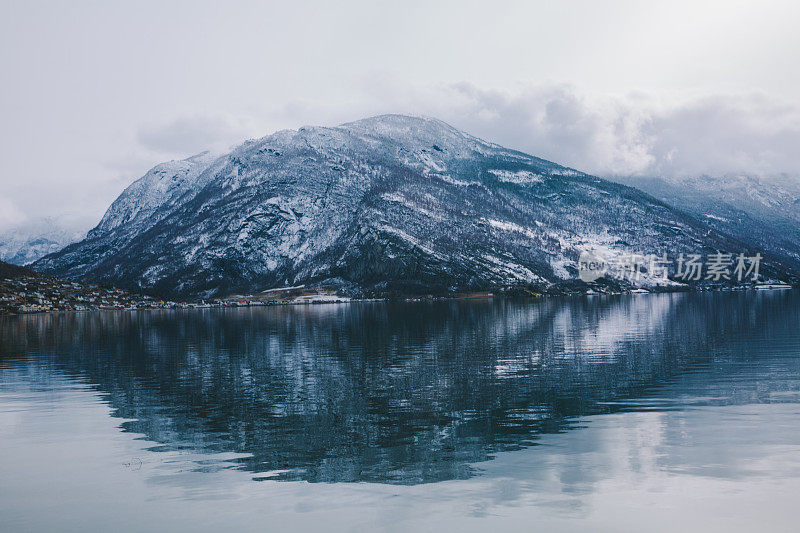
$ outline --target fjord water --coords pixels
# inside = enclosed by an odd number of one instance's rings
[[[0,317],[0,522],[5,530],[283,530],[555,530],[795,530],[796,495],[800,489],[800,296],[796,291],[747,292],[408,303],[364,303],[179,311],[67,313]]]

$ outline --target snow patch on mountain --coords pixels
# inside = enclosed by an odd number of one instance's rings
[[[490,169],[488,172],[497,178],[500,182],[513,183],[522,185],[526,185],[534,183],[540,183],[543,179],[542,175],[528,171],[514,171],[498,169]]]
[[[536,233],[529,229],[514,223],[485,218],[481,218],[481,221],[485,222],[494,228],[511,232],[511,231],[520,233],[532,239],[537,239],[541,238],[541,233]]]

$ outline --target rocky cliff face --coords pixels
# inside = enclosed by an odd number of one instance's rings
[[[280,132],[246,143],[216,160],[206,155],[157,167],[126,190],[86,239],[35,263],[35,269],[74,278],[104,281],[126,288],[147,290],[174,297],[207,297],[300,284],[330,285],[361,294],[421,293],[516,288],[538,290],[578,283],[574,266],[581,249],[594,248],[611,255],[630,252],[676,255],[681,252],[754,252],[756,247],[714,231],[709,226],[637,190],[474,138],[435,119],[388,115],[332,127],[309,127]],[[783,266],[776,273],[791,279],[797,266]]]

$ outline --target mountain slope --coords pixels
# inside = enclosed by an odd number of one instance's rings
[[[37,273],[26,267],[1,261],[0,262],[0,278],[5,279],[11,279],[26,276],[36,276]]]
[[[660,254],[756,251],[753,247],[710,229],[707,225],[635,189],[601,179],[477,139],[435,119],[387,115],[332,127],[312,127],[283,131],[242,145],[226,155],[182,173],[180,190],[166,195],[151,194],[152,184],[124,193],[85,240],[36,262],[36,269],[80,279],[89,278],[178,297],[205,297],[306,283],[336,285],[353,292],[382,294],[494,289],[517,287],[539,290],[576,282],[575,263],[581,250],[594,247],[612,256],[631,251]]]
[[[719,231],[727,233],[740,239],[758,242],[761,249],[791,260],[800,260],[800,189],[796,180],[775,178],[768,179],[745,175],[735,176],[700,177],[681,179],[649,178],[634,177],[614,179],[619,182],[636,187],[668,203],[697,217]]]

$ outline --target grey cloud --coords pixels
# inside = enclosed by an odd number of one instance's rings
[[[427,114],[440,117],[458,127],[483,138],[592,173],[602,175],[658,175],[672,177],[742,173],[763,175],[800,174],[800,107],[775,101],[762,95],[699,97],[668,103],[642,93],[600,98],[587,98],[572,86],[560,85],[530,87],[514,92],[482,89],[466,82],[425,90],[407,90],[398,102],[402,107],[418,109]]]
[[[27,220],[27,216],[14,202],[9,199],[4,198],[0,198],[0,231],[4,231],[11,227],[13,227]]]
[[[651,149],[655,161],[650,171],[675,176],[702,174],[751,173],[755,174],[800,173],[800,110],[795,107],[777,104],[759,96],[744,97],[722,97],[701,99],[653,116],[644,131],[653,138]]]
[[[590,97],[570,85],[543,85],[523,87],[514,92],[481,88],[467,82],[437,86],[413,86],[394,79],[376,77],[364,88],[363,98],[335,105],[301,101],[289,102],[265,115],[245,119],[226,115],[182,117],[160,125],[139,130],[139,140],[143,148],[165,156],[184,157],[206,149],[223,150],[249,137],[257,137],[271,133],[274,126],[295,127],[306,124],[332,124],[385,112],[406,112],[435,116],[479,137],[598,175],[646,176],[655,175],[670,177],[740,173],[767,175],[783,174],[800,175],[800,107],[760,95],[698,97],[666,102],[653,95],[639,92],[620,96]]]
[[[254,134],[254,129],[248,120],[225,115],[195,115],[180,117],[168,122],[140,129],[138,139],[142,146],[155,152],[169,154],[183,154],[190,155],[207,149],[216,150],[224,150],[233,144],[241,141]]]

